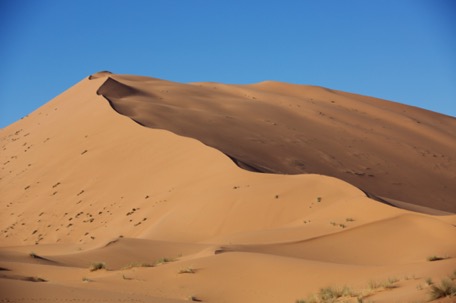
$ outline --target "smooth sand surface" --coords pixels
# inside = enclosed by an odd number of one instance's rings
[[[0,130],[0,208],[0,302],[178,302],[191,301],[214,302],[294,302],[318,293],[321,288],[348,286],[354,291],[336,302],[356,302],[358,297],[367,302],[427,302],[431,288],[425,281],[430,278],[436,283],[456,270],[456,218],[454,200],[455,123],[453,118],[382,100],[314,87],[271,82],[249,85],[226,85],[214,83],[179,84],[145,77],[118,75],[102,72],[85,79],[20,121]],[[103,263],[107,268],[91,271],[90,266]],[[428,261],[431,256],[441,257],[436,261]],[[404,208],[390,206],[396,202]],[[447,297],[439,302],[452,302]]]
[[[118,75],[111,75],[97,92],[107,98],[116,111],[148,127],[165,129],[181,135],[194,138],[227,154],[244,167],[257,171],[288,174],[313,173],[333,176],[346,181],[373,195],[455,213],[456,179],[456,118],[413,107],[374,98],[314,86],[296,85],[269,81],[251,85],[229,85],[214,83],[181,84],[145,77]]]

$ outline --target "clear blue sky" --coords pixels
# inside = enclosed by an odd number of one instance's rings
[[[456,116],[456,0],[357,0],[247,1],[159,0],[130,1],[110,0],[53,0],[0,0],[0,128],[8,125],[29,113],[92,73],[102,70],[156,77],[180,82],[209,81],[228,83],[251,83],[268,80],[317,85],[396,101]]]

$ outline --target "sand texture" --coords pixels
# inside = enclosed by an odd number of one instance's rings
[[[388,101],[318,87],[271,82],[248,85],[229,85],[214,83],[181,84],[152,78],[99,72],[83,80],[31,114],[0,131],[0,302],[225,302],[311,302],[323,287],[349,288],[336,300],[328,302],[428,302],[433,284],[446,277],[456,282],[456,120],[451,117]],[[452,302],[454,298],[446,297],[435,302]]]

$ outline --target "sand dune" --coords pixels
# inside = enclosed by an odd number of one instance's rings
[[[452,186],[456,177],[456,122],[455,118],[392,102],[313,86],[295,85],[270,81],[252,85],[228,85],[213,83],[180,84],[146,77],[111,75],[97,92],[106,97],[116,111],[131,118],[142,125],[169,130],[181,135],[195,138],[227,154],[241,166],[256,171],[291,174],[304,173],[317,173],[336,177],[346,181],[374,195],[452,212],[456,211],[454,200],[456,187]]]
[[[408,202],[410,209],[416,208],[428,213],[438,209],[454,211],[454,188],[450,186],[453,175],[454,119],[386,101],[314,87],[269,82],[246,86],[209,83],[180,84],[144,77],[115,75],[104,71],[85,79],[22,120],[0,130],[1,161],[0,180],[0,300],[7,302],[55,301],[220,302],[294,302],[328,286],[349,286],[358,293],[345,300],[356,303],[356,297],[377,302],[409,302],[427,300],[430,289],[425,280],[430,277],[436,282],[456,270],[456,216],[418,213],[369,198],[364,191]],[[428,145],[442,157],[422,156],[412,150]],[[106,269],[91,271],[91,265],[103,263]],[[353,154],[341,147],[349,141]],[[242,167],[270,173],[256,173],[238,167]],[[368,166],[375,176],[363,174]],[[382,287],[390,279],[393,287]],[[350,178],[338,178],[337,172]],[[442,260],[428,261],[434,256]]]

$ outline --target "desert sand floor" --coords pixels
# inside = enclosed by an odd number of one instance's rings
[[[137,77],[98,73],[82,81],[20,121],[0,130],[0,217],[0,302],[187,302],[294,302],[298,300],[315,301],[321,290],[339,297],[336,302],[428,302],[432,287],[445,278],[456,280],[456,216],[448,211],[454,207],[454,188],[445,182],[447,191],[430,186],[428,192],[436,197],[436,211],[431,201],[415,203],[413,199],[396,199],[408,205],[407,209],[395,207],[368,197],[366,191],[338,178],[315,173],[299,174],[259,173],[245,170],[235,164],[257,170],[280,154],[266,153],[235,155],[200,139],[179,136],[179,131],[145,127],[138,117],[143,115],[141,98],[152,95],[117,84]],[[168,115],[181,111],[195,111],[198,117],[212,119],[206,109],[195,107],[190,103],[186,108],[158,105],[155,114],[184,131],[190,128],[190,120],[181,125],[179,114],[171,120]],[[227,94],[243,94],[266,83],[244,87],[215,84],[190,84],[187,93],[201,94],[193,100],[206,100],[206,95],[196,88],[210,85],[226,91],[219,98],[221,108],[233,106],[223,98]],[[445,153],[454,145],[454,141],[444,142],[455,134],[442,125],[429,131]],[[142,79],[153,86],[158,82],[157,95],[173,91],[173,83]],[[409,177],[424,182],[413,170],[393,177],[406,184]],[[231,111],[244,113],[244,118],[258,119],[238,104]],[[257,94],[258,100],[276,88],[275,82]],[[446,116],[442,121],[452,127],[455,122]],[[387,179],[389,166],[379,166],[378,171],[384,171]],[[444,156],[439,163],[455,164]],[[447,297],[435,302],[454,302]],[[344,152],[336,149],[329,152],[334,155]],[[416,135],[417,144],[427,145]],[[427,164],[420,165],[419,171],[428,169]],[[454,170],[441,178],[452,178]],[[111,81],[116,89],[106,90]],[[139,101],[132,99],[132,95],[140,96]],[[375,107],[382,103],[375,98]],[[438,175],[435,168],[430,176]],[[251,163],[250,158],[262,160]]]

